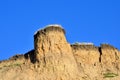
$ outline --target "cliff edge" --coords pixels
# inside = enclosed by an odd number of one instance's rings
[[[12,57],[8,60],[0,61],[0,80],[8,80],[6,79],[13,80],[119,80],[120,78],[120,51],[114,47],[108,44],[102,44],[98,47],[91,43],[79,43],[71,44],[67,42],[65,35],[65,30],[59,25],[48,25],[48,26],[44,28],[37,31],[34,35],[34,49],[22,55],[16,55]]]

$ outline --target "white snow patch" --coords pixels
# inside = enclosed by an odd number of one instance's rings
[[[51,27],[52,26],[57,27],[61,27],[62,29],[62,26],[58,24],[52,24],[45,26],[47,27]]]
[[[44,29],[52,26],[57,27],[63,28],[62,27],[62,26],[58,24],[51,24],[49,25],[48,25],[42,28],[40,28],[33,34],[36,35],[37,33],[37,32]]]
[[[79,43],[81,42],[77,42],[72,45],[94,45],[94,43],[89,42],[85,42]]]

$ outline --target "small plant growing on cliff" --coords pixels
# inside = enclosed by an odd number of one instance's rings
[[[16,63],[16,64],[13,65],[15,66],[20,66],[21,64],[20,63]]]
[[[118,74],[112,73],[107,73],[103,74],[104,76],[104,78],[112,78],[118,76]]]
[[[4,67],[9,67],[18,66],[22,65],[19,63],[14,63],[16,64],[12,64],[3,66]]]

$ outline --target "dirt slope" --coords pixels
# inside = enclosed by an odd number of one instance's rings
[[[120,80],[120,51],[112,46],[108,44],[101,44],[101,46],[99,47],[97,47],[90,43],[78,43],[72,44],[72,45],[68,43],[65,37],[65,30],[59,25],[50,25],[45,28],[37,31],[34,36],[34,50],[32,50],[22,55],[16,55],[12,57],[8,60],[2,61],[0,63],[0,80]]]

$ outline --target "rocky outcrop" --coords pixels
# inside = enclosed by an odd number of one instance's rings
[[[74,44],[72,45],[71,46],[73,50],[73,53],[77,62],[79,68],[80,76],[82,76],[84,79],[89,80],[94,80],[98,79],[97,76],[101,77],[99,76],[100,72],[99,57],[100,57],[99,48],[94,46],[95,45],[86,45],[88,44],[82,45],[84,44],[80,45],[79,44],[75,45]]]
[[[76,58],[77,59],[79,59],[77,61],[81,64],[85,64],[96,65],[99,61],[99,56],[100,56],[99,52],[98,47],[96,47],[93,45],[71,45],[72,49],[73,49],[73,53]]]
[[[105,66],[109,66],[109,67],[113,64],[118,60],[119,60],[120,55],[119,57],[119,51],[117,49],[110,45],[106,44],[102,44],[101,47],[101,63],[107,65]]]
[[[74,55],[79,68],[80,74],[82,77],[88,80],[90,79],[91,80],[96,80],[96,79],[100,80],[104,79],[104,74],[107,73],[113,73],[118,74],[120,69],[120,65],[119,67],[120,61],[120,54],[118,50],[112,46],[108,44],[101,44],[101,46],[99,47],[97,47],[92,44],[72,44],[71,47],[72,47],[73,53]],[[118,79],[114,78],[112,79],[114,80],[119,80],[120,77],[116,78]]]
[[[50,27],[46,27],[46,28],[39,31],[34,35],[35,52],[36,62],[38,62],[39,65],[45,69],[42,73],[43,74],[47,74],[46,78],[47,77],[48,77],[49,75],[49,78],[47,78],[53,80],[53,76],[51,76],[50,77],[49,74],[52,75],[50,74],[56,75],[60,75],[58,76],[54,76],[57,78],[54,78],[59,80],[63,79],[61,80],[70,79],[68,80],[76,79],[78,74],[78,70],[77,65],[75,61],[74,57],[72,53],[72,50],[69,43],[67,42],[65,37],[64,35],[65,33],[63,29],[59,26],[48,26]],[[68,76],[70,77],[67,77]],[[44,77],[43,78],[44,80]]]
[[[0,63],[0,80],[8,80],[6,79],[13,80],[119,80],[120,78],[120,51],[112,46],[108,44],[100,44],[102,45],[98,47],[91,43],[82,43],[72,44],[72,45],[68,43],[65,37],[65,30],[59,25],[50,25],[45,28],[39,30],[35,33],[34,38],[34,49],[28,52],[23,55],[16,55],[12,57],[8,60],[2,61]]]

